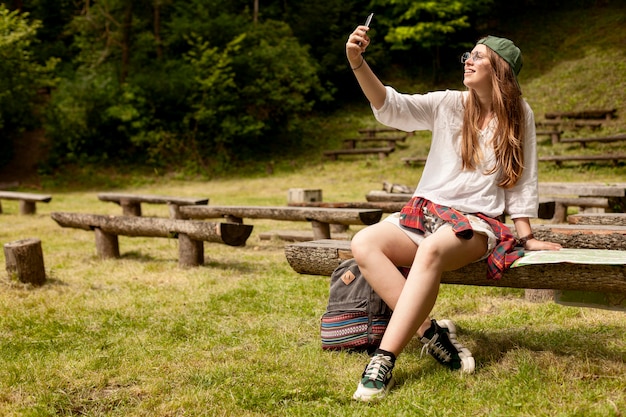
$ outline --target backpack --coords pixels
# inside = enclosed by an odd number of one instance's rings
[[[362,275],[355,259],[349,259],[342,262],[331,274],[329,299],[326,311],[322,316],[320,330],[321,334],[322,350],[348,350],[373,352],[379,345],[388,324],[392,311],[373,290]]]

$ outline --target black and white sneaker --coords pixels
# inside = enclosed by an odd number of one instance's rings
[[[436,359],[441,364],[453,370],[459,370],[464,373],[473,373],[475,369],[475,362],[471,352],[457,341],[456,334],[456,328],[453,322],[449,320],[441,320],[437,321],[433,319],[431,321],[432,325],[424,334],[420,339],[424,345],[422,352],[426,351]]]
[[[394,364],[391,357],[381,354],[377,354],[372,357],[362,374],[362,378],[358,385],[357,389],[353,395],[353,399],[366,402],[383,399],[394,384],[394,380],[392,375],[392,371]]]

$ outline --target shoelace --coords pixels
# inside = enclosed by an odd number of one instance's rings
[[[420,357],[423,356],[424,352],[430,353],[444,362],[448,362],[452,360],[452,355],[445,347],[442,343],[438,342],[439,334],[435,334],[423,347],[421,351]]]
[[[384,377],[387,373],[391,367],[391,362],[383,356],[377,356],[370,363],[364,373],[364,377],[370,380],[375,381],[379,381],[384,382]],[[382,367],[382,372],[380,371]]]

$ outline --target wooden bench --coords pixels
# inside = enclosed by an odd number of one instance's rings
[[[19,213],[23,215],[30,215],[36,213],[36,203],[40,202],[47,203],[51,201],[52,197],[49,195],[37,194],[20,192],[0,191],[0,200],[19,200]],[[0,202],[0,213],[2,213],[2,206]]]
[[[142,216],[141,203],[160,204],[167,204],[169,209],[170,218],[177,219],[181,219],[179,207],[189,205],[208,205],[209,198],[191,198],[153,195],[141,195],[122,193],[98,193],[98,199],[107,202],[113,202],[121,206],[123,211],[123,215],[130,216]]]
[[[551,141],[552,145],[557,143],[561,140],[561,136],[563,133],[563,131],[557,130],[537,130],[536,133],[537,136],[544,135],[550,136]]]
[[[279,206],[185,206],[180,209],[183,216],[190,219],[225,218],[232,222],[243,223],[243,218],[260,219],[266,219],[286,221],[307,221],[312,223],[314,239],[324,239],[330,238],[330,224],[353,225],[369,225],[379,222],[383,212],[379,209],[349,209]]]
[[[581,138],[567,138],[561,139],[561,143],[579,143],[584,149],[588,143],[608,143],[613,142],[626,141],[626,134],[621,134],[619,135],[609,136],[603,137]]]
[[[612,161],[616,165],[620,162],[618,161],[626,160],[626,154],[604,154],[600,155],[562,155],[540,156],[538,161],[545,162],[555,162],[559,166],[561,166],[563,162],[584,161],[588,162],[605,161]]]
[[[299,207],[312,207],[325,208],[348,209],[376,209],[380,210],[384,213],[392,213],[399,212],[405,204],[404,202],[371,202],[367,201],[363,202],[326,202],[319,201],[315,202],[288,203],[288,206]]]
[[[533,289],[550,289],[588,291],[626,294],[626,265],[595,264],[589,263],[548,263],[522,266],[507,270],[501,280],[491,280],[486,277],[487,266],[485,261],[470,264],[456,271],[445,272],[442,277],[441,282],[447,284],[455,284]],[[302,274],[330,276],[335,268],[344,260],[352,257],[350,242],[333,240],[318,240],[285,245],[285,255],[288,262],[295,271]],[[626,235],[622,236],[626,242]]]
[[[388,202],[407,203],[411,198],[413,194],[411,193],[390,193],[385,191],[379,190],[372,190],[366,194],[366,201],[371,202]]]
[[[395,147],[379,147],[375,148],[366,148],[348,149],[328,150],[323,152],[323,156],[331,160],[337,160],[339,155],[354,155],[373,154],[377,154],[380,160],[385,159],[389,154],[395,150]]]
[[[385,142],[389,148],[396,146],[397,142],[406,142],[406,136],[388,137],[368,137],[352,138],[344,139],[343,141],[345,148],[343,149],[356,149],[358,143],[377,142]]]
[[[626,226],[626,213],[585,213],[581,214],[577,214],[568,216],[567,220],[569,224],[580,225],[589,225],[622,226]]]
[[[538,217],[541,219],[550,219],[554,223],[563,223],[567,220],[568,207],[578,207],[583,209],[590,208],[596,208],[609,209],[610,207],[608,198],[598,197],[540,197],[539,206],[539,213]]]
[[[557,119],[557,120],[566,118],[569,119],[604,119],[609,120],[617,117],[617,109],[613,108],[614,109],[594,109],[578,111],[550,112],[546,113],[545,116],[546,119]]]
[[[421,157],[417,156],[415,157],[405,157],[401,158],[401,161],[405,163],[405,165],[409,166],[416,165],[420,163],[424,163],[428,160],[426,156]]]
[[[388,133],[395,132],[403,135],[405,136],[408,134],[405,132],[394,128],[384,127],[378,127],[374,128],[366,128],[358,129],[359,134],[364,134],[368,137],[374,137],[379,133]]]
[[[595,130],[603,126],[604,122],[605,121],[601,120],[569,119],[561,120],[563,119],[554,119],[550,120],[547,120],[535,123],[537,128],[548,128],[557,129],[560,127],[571,129],[590,128]]]
[[[179,245],[179,265],[183,267],[203,265],[204,259],[203,241],[222,243],[231,246],[244,246],[254,226],[231,223],[217,223],[176,219],[118,216],[110,216],[78,213],[54,212],[50,217],[62,227],[75,228],[95,232],[96,247],[98,255],[102,258],[120,258],[118,236],[145,237],[177,238]]]

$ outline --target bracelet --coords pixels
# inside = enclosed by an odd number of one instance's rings
[[[527,242],[528,241],[534,239],[534,237],[533,233],[528,234],[528,235],[518,239],[517,242],[518,246],[525,247],[525,245]]]
[[[362,60],[360,64],[357,67],[351,68],[354,72],[355,71],[362,67],[362,66],[364,62],[364,58],[362,55]]]

